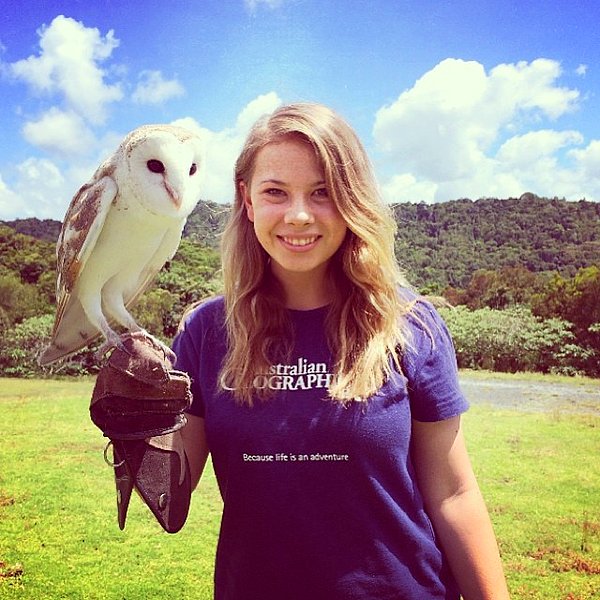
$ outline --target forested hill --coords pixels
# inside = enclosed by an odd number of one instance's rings
[[[435,204],[401,203],[393,207],[398,226],[396,252],[410,279],[419,285],[447,284],[463,288],[477,269],[497,270],[507,266],[521,266],[533,272],[556,271],[572,277],[578,268],[600,263],[600,203],[586,201],[568,202],[564,200],[540,198],[531,194],[524,194],[521,198],[469,200],[465,199]]]
[[[477,269],[497,270],[506,266],[522,266],[533,272],[556,271],[571,277],[578,268],[600,263],[600,203],[586,201],[568,202],[564,200],[540,198],[531,194],[524,194],[521,198],[468,200],[464,199],[435,204],[415,203],[400,203],[392,206],[398,225],[396,252],[411,281],[418,285],[440,290],[448,284],[457,287],[465,287]],[[215,248],[229,207],[209,202],[201,202],[189,219],[185,231],[185,236],[198,243]],[[60,222],[49,220],[25,219],[4,223],[21,233],[43,240],[56,240],[60,226]]]
[[[184,232],[184,237],[188,237],[199,244],[215,248],[218,246],[218,235],[222,229],[224,222],[229,210],[227,206],[208,201],[201,201],[188,219]],[[10,227],[18,233],[32,237],[38,240],[56,242],[60,233],[61,225],[60,221],[49,219],[26,218],[9,221],[0,221],[0,225],[5,225]]]
[[[14,229],[17,233],[29,236],[39,240],[55,242],[58,238],[61,227],[61,222],[56,220],[48,219],[40,220],[36,218],[27,218],[11,221],[0,221],[0,225],[7,225]]]

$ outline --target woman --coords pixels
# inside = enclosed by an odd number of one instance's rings
[[[254,126],[236,164],[236,199],[222,243],[224,295],[205,302],[188,315],[174,345],[179,368],[191,374],[194,399],[183,435],[195,486],[198,482],[210,451],[224,505],[215,566],[215,597],[219,599],[405,599],[508,598],[492,527],[465,450],[459,417],[468,407],[458,385],[454,351],[447,330],[433,307],[410,291],[397,266],[393,251],[394,224],[386,206],[379,200],[368,159],[356,135],[340,117],[321,105],[299,104],[282,107]]]

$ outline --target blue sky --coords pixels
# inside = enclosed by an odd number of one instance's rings
[[[146,0],[142,3],[113,0],[34,0],[24,3],[5,3],[0,19],[0,219],[30,217],[62,219],[70,198],[128,131],[146,122],[177,122],[198,131],[206,142],[208,159],[205,198],[224,203],[232,199],[231,168],[251,122],[279,104],[301,100],[323,102],[333,107],[356,128],[371,157],[382,192],[387,201],[439,202],[463,197],[518,196],[527,191],[541,195],[600,201],[600,4],[595,0],[573,2],[346,0]]]

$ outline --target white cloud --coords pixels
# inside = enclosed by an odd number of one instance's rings
[[[132,96],[133,102],[140,104],[161,104],[172,98],[183,96],[185,92],[183,85],[177,79],[169,80],[164,79],[160,71],[152,71],[143,71],[139,76],[139,82]]]
[[[573,160],[575,166],[565,179],[565,189],[568,184],[572,190],[570,194],[566,191],[560,194],[574,198],[579,198],[584,197],[590,200],[600,200],[600,179],[598,175],[600,172],[600,140],[592,140],[585,148],[577,149],[572,149],[568,153],[569,158]]]
[[[380,109],[376,115],[374,134],[377,145],[394,161],[417,176],[436,181],[459,178],[481,159],[481,146],[486,145],[492,140],[494,131],[487,119],[473,120],[479,105],[483,105],[486,91],[486,77],[482,66],[474,62],[455,61],[449,59],[439,64],[417,81],[413,88],[402,93],[396,102]]]
[[[581,64],[576,68],[575,73],[580,76],[585,76],[587,72],[588,68],[588,65],[584,64]]]
[[[583,136],[577,131],[538,130],[521,135],[514,136],[506,141],[497,152],[496,157],[502,164],[508,167],[525,170],[530,168],[543,157],[552,157],[562,148],[583,143]]]
[[[92,175],[100,162],[113,152],[124,135],[108,132],[94,144],[92,153],[72,155],[62,170],[58,164],[46,158],[30,158],[13,167],[10,172],[5,168],[0,175],[0,219],[12,219],[27,216],[62,219],[73,195]],[[213,131],[202,126],[190,116],[172,122],[196,132],[203,138],[206,147],[205,184],[202,194],[203,198],[219,202],[231,202],[234,196],[233,175],[234,164],[250,128],[254,121],[262,115],[271,112],[282,102],[274,92],[257,97],[246,105],[240,112],[232,126],[219,131]],[[69,127],[77,126],[76,120],[69,122],[69,115],[55,110],[46,115],[47,128],[42,126],[43,118],[37,129],[33,127],[29,134],[37,137],[34,141],[41,146],[45,144],[63,152],[69,150],[66,140],[61,137],[58,125],[63,118]]]
[[[77,114],[71,111],[63,111],[54,107],[43,114],[41,118],[36,121],[28,121],[23,128],[23,137],[31,144],[51,154],[56,154],[63,157],[78,157],[82,155],[88,155],[95,149],[95,138],[93,133],[86,125],[83,119]]]
[[[56,189],[65,181],[58,167],[51,161],[47,159],[41,159],[29,158],[17,167],[17,171],[22,177],[22,179],[26,179],[32,182],[39,182],[43,185],[51,189]]]
[[[260,116],[271,113],[282,103],[276,93],[272,92],[256,98],[243,108],[238,115],[234,126],[220,131],[212,131],[201,126],[198,122],[191,118],[180,119],[172,123],[192,130],[199,134],[204,141],[206,150],[206,166],[204,183],[203,198],[218,202],[232,202],[234,195],[233,175],[235,161],[240,152],[250,128]]]
[[[390,105],[382,107],[376,114],[373,133],[377,147],[387,162],[388,180],[383,182],[382,189],[385,197],[394,202],[393,192],[405,197],[410,192],[417,194],[413,200],[427,199],[439,201],[460,197],[500,196],[517,195],[528,189],[554,196],[560,192],[552,188],[552,171],[555,175],[556,184],[564,180],[558,168],[559,152],[584,142],[580,133],[571,131],[561,132],[547,129],[520,136],[521,131],[552,121],[578,108],[580,96],[579,91],[556,85],[561,73],[560,63],[546,59],[498,65],[487,73],[482,65],[474,61],[446,59],[422,76],[411,89],[405,91]],[[539,177],[535,180],[522,168],[517,167],[525,164]],[[542,179],[541,172],[549,174]]]
[[[27,207],[22,197],[9,188],[0,175],[0,219],[9,220],[15,217],[15,215],[20,215],[27,214]]]
[[[89,180],[99,165],[118,145],[122,139],[123,135],[112,132],[97,140],[92,153],[69,156],[67,160],[56,162],[47,158],[30,157],[18,164],[4,167],[0,176],[0,219],[10,219],[28,217],[49,218],[62,220],[72,197],[83,184]]]
[[[586,177],[593,178],[597,180],[599,179],[598,175],[600,174],[600,140],[593,140],[585,149],[570,150],[570,156],[575,159],[584,172]]]
[[[434,201],[438,185],[428,181],[423,181],[419,182],[412,174],[405,173],[392,176],[381,188],[381,193],[383,198],[391,202],[418,202],[422,201],[430,203]]]
[[[493,106],[501,110],[500,116],[506,119],[510,119],[520,112],[533,111],[535,115],[539,111],[544,116],[555,119],[578,108],[579,92],[563,87],[556,87],[556,81],[563,72],[558,62],[546,59],[537,59],[529,63],[522,61],[516,64],[501,64],[491,70],[489,78],[490,100]]]
[[[51,161],[47,159],[30,158],[15,167],[11,175],[12,184],[10,188],[4,182],[0,188],[0,217],[6,219],[18,217],[63,218],[57,215],[57,204],[60,204],[59,214],[64,213],[69,200],[62,201],[65,196],[70,200],[73,191],[68,189],[68,183],[58,167]]]
[[[29,85],[32,91],[49,95],[59,95],[68,107],[90,122],[100,124],[105,121],[107,114],[107,107],[110,103],[121,99],[123,95],[119,84],[110,84],[105,81],[107,73],[100,68],[99,64],[110,56],[119,43],[111,29],[104,37],[97,29],[85,27],[82,23],[61,15],[56,17],[49,26],[42,27],[38,32],[40,39],[40,51],[38,55],[32,55],[8,66],[13,76]]]
[[[282,5],[284,0],[244,0],[245,5],[250,11],[254,11],[260,6],[262,6],[269,9],[273,9],[277,8]]]
[[[271,113],[281,104],[281,100],[275,92],[271,92],[259,96],[246,105],[239,114],[236,120],[236,129],[246,134],[250,129],[257,119],[264,115]]]

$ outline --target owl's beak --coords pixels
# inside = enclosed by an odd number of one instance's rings
[[[180,208],[182,200],[179,194],[165,177],[164,182],[165,188],[168,194],[176,208]]]

